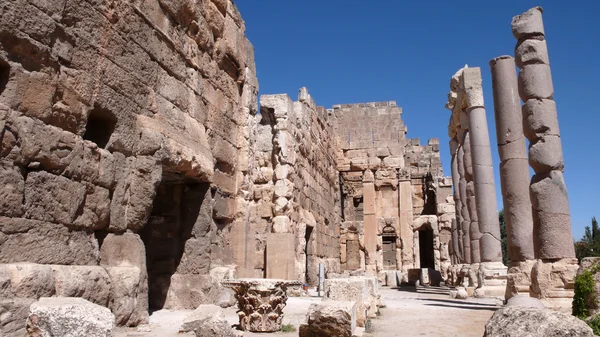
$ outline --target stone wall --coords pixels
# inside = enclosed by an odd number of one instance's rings
[[[0,9],[0,178],[4,186],[0,204],[0,264],[27,262],[45,265],[103,266],[102,246],[109,237],[129,232],[145,243],[163,244],[168,254],[146,249],[151,304],[159,297],[158,306],[190,309],[211,298],[209,287],[199,288],[196,284],[214,284],[208,271],[236,262],[236,237],[233,228],[245,218],[244,204],[251,187],[249,158],[258,88],[252,46],[244,35],[244,23],[232,1],[98,1],[69,0],[40,2],[23,0],[4,3]]]
[[[288,254],[288,261],[293,261],[295,265],[293,274],[290,270],[286,278],[305,280],[310,284],[316,285],[318,281],[318,263],[325,263],[329,272],[339,272],[339,223],[340,213],[339,180],[334,160],[336,144],[324,108],[317,107],[305,87],[299,90],[298,101],[294,102],[286,95],[261,95],[261,119],[260,141],[256,144],[262,151],[257,153],[257,172],[261,172],[256,183],[256,190],[262,191],[254,196],[262,210],[260,222],[265,224],[266,233],[292,233],[294,238],[295,256]],[[278,265],[266,266],[268,276],[270,268],[277,269]]]

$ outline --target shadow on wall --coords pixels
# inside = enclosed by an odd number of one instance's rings
[[[162,309],[165,304],[171,281],[171,277],[177,270],[183,255],[187,240],[192,237],[192,231],[199,215],[200,209],[209,191],[210,184],[186,180],[180,175],[172,173],[164,172],[154,200],[151,213],[146,224],[140,233],[146,249],[146,261],[148,272],[148,282],[149,308],[150,312]]]

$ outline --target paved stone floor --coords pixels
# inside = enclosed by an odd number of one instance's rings
[[[479,337],[483,335],[485,324],[496,309],[500,307],[502,301],[494,299],[480,299],[454,300],[449,298],[447,289],[440,288],[414,287],[403,287],[399,289],[384,288],[380,289],[386,307],[380,309],[381,315],[376,319],[372,320],[371,336],[384,337],[401,336],[405,337],[416,336],[475,336]],[[151,315],[149,325],[139,328],[118,328],[117,337],[172,337],[194,335],[177,333],[183,320],[190,314],[192,310],[160,310]],[[321,300],[317,297],[290,297],[284,312],[283,324],[292,324],[297,328],[304,321],[306,313],[310,304]],[[284,337],[298,336],[298,331],[290,333],[280,333],[258,334],[246,332],[243,336]],[[225,313],[227,319],[232,325],[237,323],[236,308],[226,308]]]
[[[381,314],[378,318],[372,321],[372,334],[379,337],[406,336],[459,336],[463,337],[472,336],[483,336],[485,323],[489,320],[495,310],[501,307],[501,301],[496,299],[480,299],[470,298],[466,300],[454,300],[449,298],[447,289],[419,287],[403,287],[399,289],[381,288],[381,293],[386,307],[380,310]]]

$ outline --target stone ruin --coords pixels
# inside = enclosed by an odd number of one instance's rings
[[[147,322],[149,313],[161,309],[196,309],[202,304],[231,302],[232,293],[220,282],[236,278],[263,278],[300,281],[316,287],[321,264],[332,281],[350,275],[369,275],[362,290],[373,303],[378,282],[391,286],[408,283],[464,285],[476,296],[513,296],[528,292],[551,306],[564,307],[572,294],[572,282],[577,266],[573,250],[560,140],[540,8],[535,8],[513,19],[513,32],[518,41],[515,54],[521,72],[517,81],[512,57],[501,57],[491,61],[501,166],[501,179],[508,230],[510,266],[502,265],[494,178],[479,68],[463,68],[452,78],[449,98],[452,178],[443,176],[438,138],[431,138],[426,145],[407,137],[401,109],[394,101],[335,105],[330,110],[317,105],[305,87],[299,90],[297,102],[285,94],[259,96],[253,47],[244,34],[245,24],[232,0],[176,1],[159,0],[94,2],[79,0],[35,1],[15,0],[0,7],[0,211],[0,333],[22,335],[31,304],[43,297],[78,297],[110,309],[118,326],[135,326]],[[334,312],[350,330],[378,305],[344,302],[322,309]],[[528,184],[524,134],[531,142],[528,162],[536,174]],[[516,91],[525,102],[520,114]],[[321,321],[316,311],[308,318]],[[345,294],[332,300],[348,301]]]
[[[515,57],[501,56],[490,61],[493,88],[503,202],[504,202],[509,260],[508,270],[502,267],[494,182],[479,68],[462,68],[452,77],[450,97],[446,107],[452,111],[449,130],[457,224],[452,237],[454,252],[451,280],[457,285],[474,286],[479,289],[494,281],[507,284],[504,296],[505,300],[524,294],[541,300],[545,307],[570,311],[574,290],[574,280],[578,267],[572,236],[567,191],[563,176],[564,164],[546,42],[541,7],[535,7],[512,19],[512,31],[517,41]],[[529,165],[534,172],[533,177],[529,178]],[[525,137],[530,141],[527,154]],[[520,68],[518,79],[515,64]],[[520,105],[519,96],[524,103]]]
[[[316,286],[319,264],[325,264],[328,275],[361,270],[387,281],[389,270],[394,272],[391,278],[408,280],[409,270],[427,268],[440,270],[450,263],[449,250],[454,209],[449,178],[443,177],[437,138],[421,146],[418,139],[407,139],[400,108],[393,102],[337,105],[330,109],[317,106],[304,87],[295,103],[286,95],[261,95],[259,112],[253,47],[244,34],[245,24],[232,0],[91,2],[80,0],[9,1],[0,8],[0,177],[0,325],[3,333],[20,333],[30,304],[41,297],[79,297],[111,309],[118,325],[134,326],[147,322],[149,312],[163,308],[193,309],[204,303],[217,303],[230,292],[219,283],[224,279],[247,277],[298,280]]]

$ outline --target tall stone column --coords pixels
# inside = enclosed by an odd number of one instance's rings
[[[451,175],[453,183],[453,197],[455,204],[455,221],[453,222],[452,233],[452,248],[456,259],[453,263],[459,263],[463,260],[462,251],[458,243],[459,236],[461,232],[457,224],[461,224],[462,220],[461,209],[462,211],[462,203],[460,199],[459,183],[460,179],[458,168],[458,164],[457,153],[459,144],[456,138],[450,139],[451,167]]]
[[[501,56],[490,61],[492,77],[496,130],[500,160],[500,173],[504,210],[504,217],[506,224],[508,253],[510,261],[507,280],[507,286],[505,296],[506,300],[521,293],[529,294],[530,276],[534,262],[533,223],[529,193],[529,168],[527,158],[526,143],[523,131],[523,122],[518,94],[518,88],[516,70],[514,59],[510,56]]]
[[[465,190],[466,200],[466,206],[469,216],[470,221],[469,226],[470,249],[471,253],[471,264],[477,264],[481,262],[480,255],[480,241],[481,235],[479,230],[477,209],[475,191],[474,185],[473,166],[471,150],[470,131],[465,131],[463,141],[464,155],[465,176],[466,184]],[[478,265],[474,267],[478,268]]]
[[[578,267],[574,249],[567,191],[563,176],[564,165],[556,106],[553,98],[554,94],[541,7],[535,7],[522,14],[514,17],[512,21],[512,32],[518,41],[515,50],[516,63],[521,69],[518,82],[520,98],[525,102],[522,108],[524,134],[530,140],[529,155],[529,163],[535,173],[532,178],[529,190],[532,204],[535,254],[538,259],[532,270],[532,282],[530,295],[542,299],[550,307],[570,309],[573,292],[573,281]]]
[[[504,296],[506,283],[506,268],[502,263],[502,253],[493,168],[489,135],[484,104],[480,68],[464,68],[462,76],[463,84],[466,94],[466,111],[468,115],[470,146],[472,161],[474,189],[476,197],[477,218],[479,233],[471,232],[479,236],[480,264],[478,276],[478,289],[475,296]]]
[[[471,222],[467,206],[466,188],[467,184],[466,178],[464,158],[465,154],[464,148],[461,141],[457,151],[457,163],[459,175],[459,196],[462,204],[461,215],[461,222],[460,226],[462,229],[463,257],[463,261],[466,265],[471,263],[471,251],[470,228],[470,222]]]

